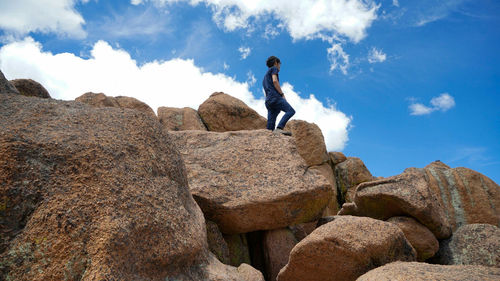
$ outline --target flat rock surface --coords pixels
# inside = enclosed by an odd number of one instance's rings
[[[289,263],[280,271],[277,281],[303,281],[354,280],[361,275],[372,269],[394,261],[414,261],[416,257],[415,251],[409,243],[400,229],[393,224],[365,217],[337,216],[333,221],[319,227],[295,246],[291,252]]]
[[[223,233],[244,233],[259,230],[275,229],[313,220],[318,218],[332,196],[332,191],[327,180],[316,171],[310,169],[298,153],[293,138],[274,134],[267,130],[254,130],[221,133],[213,132],[189,131],[170,132],[172,139],[177,145],[186,164],[189,184],[192,193],[207,218],[217,223]]]
[[[372,270],[358,278],[357,281],[424,281],[435,280],[458,281],[470,281],[474,280],[489,281],[496,281],[500,280],[500,269],[481,266],[466,266],[434,265],[425,263],[411,262],[394,262]]]

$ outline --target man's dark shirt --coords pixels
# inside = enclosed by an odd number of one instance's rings
[[[263,86],[266,96],[266,100],[277,97],[281,97],[281,95],[276,89],[273,83],[272,76],[272,75],[276,74],[279,82],[278,68],[275,66],[269,68],[263,80]]]

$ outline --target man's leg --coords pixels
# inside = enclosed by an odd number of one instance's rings
[[[266,103],[266,107],[268,111],[267,125],[267,129],[272,131],[275,129],[275,125],[277,117],[280,111],[281,110],[277,109],[272,105],[267,102]]]
[[[283,97],[277,104],[278,104],[279,111],[280,110],[285,112],[284,116],[281,119],[277,127],[277,128],[281,129],[284,129],[285,126],[288,121],[295,113],[295,111],[290,105]]]

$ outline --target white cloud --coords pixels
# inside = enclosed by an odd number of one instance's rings
[[[248,71],[247,74],[247,82],[249,86],[253,86],[256,82],[257,81],[255,76],[252,71]]]
[[[338,42],[337,44],[333,44],[332,47],[327,49],[327,56],[330,63],[330,71],[332,72],[338,69],[345,75],[347,74],[347,70],[349,66],[349,55],[345,53],[342,47]]]
[[[251,53],[251,49],[249,47],[245,47],[241,46],[242,47],[239,47],[238,51],[239,51],[241,55],[241,59],[243,60],[247,58],[250,54]]]
[[[432,98],[430,102],[433,107],[426,106],[420,103],[412,103],[409,107],[410,111],[411,111],[410,115],[424,115],[429,114],[435,111],[440,110],[444,112],[450,109],[455,106],[455,101],[453,97],[447,93],[444,93],[439,96]]]
[[[230,68],[230,64],[229,66],[225,61],[223,65],[224,70],[228,70]]]
[[[8,79],[29,78],[36,80],[45,86],[54,99],[72,100],[88,91],[104,93],[111,96],[121,95],[134,97],[145,102],[156,110],[159,106],[182,107],[196,108],[214,92],[223,91],[243,101],[263,116],[267,116],[263,98],[256,98],[249,89],[249,82],[240,82],[224,74],[206,72],[196,65],[193,60],[174,59],[167,61],[154,61],[139,66],[126,51],[112,48],[107,42],[99,41],[92,48],[90,58],[86,59],[67,53],[54,54],[42,51],[42,45],[31,38],[27,38],[22,41],[9,43],[0,48],[0,68]],[[325,106],[312,95],[307,98],[302,98],[289,83],[284,83],[282,88],[286,94],[287,99],[297,112],[295,118],[316,123],[322,130],[329,150],[342,150],[348,139],[348,129],[351,119],[331,105]]]
[[[54,33],[63,36],[78,38],[83,38],[87,35],[83,28],[85,22],[82,16],[76,11],[74,6],[78,2],[88,2],[88,0],[81,1],[75,0],[4,0],[0,2],[0,28],[10,34],[17,36],[22,36],[31,32]]]
[[[374,47],[373,46],[369,53],[368,58],[369,63],[371,63],[384,62],[386,59],[386,55],[382,50],[378,50]]]
[[[393,6],[399,7],[399,1],[397,0],[393,0]]]

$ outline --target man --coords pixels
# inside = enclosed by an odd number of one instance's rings
[[[285,135],[291,135],[291,133],[283,130],[287,122],[295,113],[295,111],[286,100],[283,92],[281,89],[279,82],[279,73],[281,65],[280,59],[274,56],[270,56],[267,60],[266,63],[268,70],[263,80],[263,86],[266,97],[265,103],[268,113],[267,129],[271,130],[277,133],[281,133]],[[276,118],[281,111],[285,112],[284,116],[281,119],[276,129],[275,128]]]

